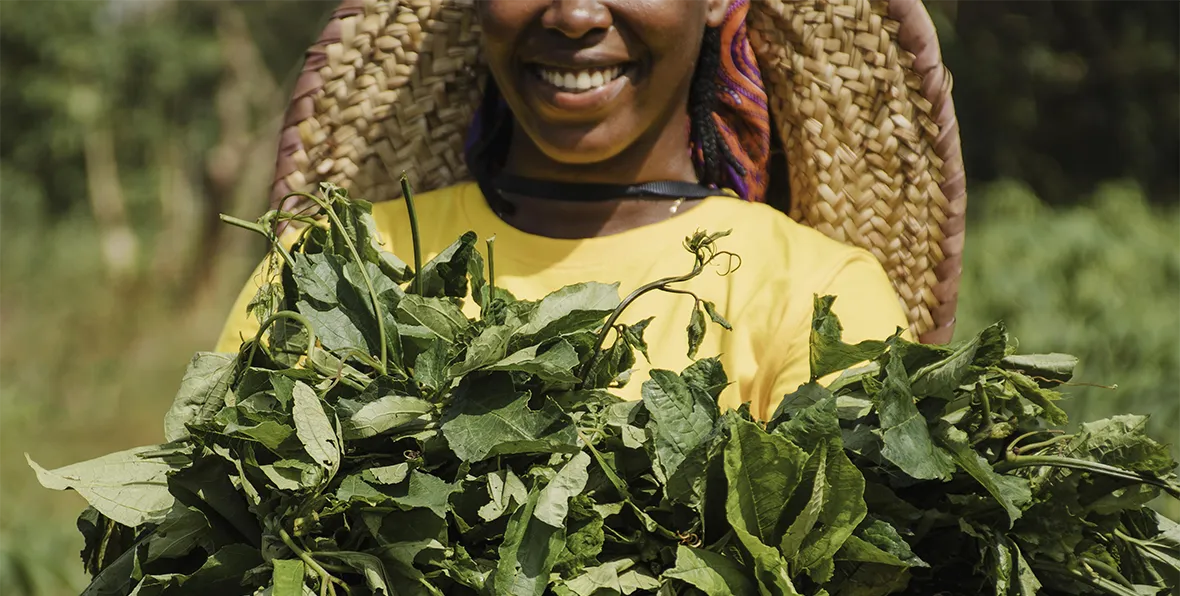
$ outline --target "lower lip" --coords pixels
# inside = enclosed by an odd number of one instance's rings
[[[530,70],[526,72],[526,83],[536,96],[546,103],[564,112],[593,112],[603,109],[619,96],[630,80],[633,68],[628,67],[613,80],[599,87],[585,91],[575,92],[569,92],[554,86],[541,78],[538,74]]]

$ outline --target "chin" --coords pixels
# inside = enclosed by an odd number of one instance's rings
[[[542,154],[555,162],[573,165],[588,165],[606,162],[616,157],[627,147],[633,143],[635,139],[625,138],[614,138],[595,127],[590,130],[561,131],[559,127],[551,125],[541,125],[546,134],[530,137]]]

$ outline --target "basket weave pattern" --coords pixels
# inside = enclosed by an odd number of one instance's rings
[[[754,0],[749,18],[752,41],[762,69],[789,166],[792,203],[789,216],[835,239],[870,250],[884,265],[908,313],[913,334],[928,343],[945,343],[952,335],[963,244],[966,195],[957,126],[950,97],[951,77],[942,65],[932,23],[920,0]],[[309,51],[284,122],[271,201],[274,206],[290,191],[306,190],[329,180],[373,201],[400,198],[399,176],[404,170],[422,192],[468,179],[462,156],[465,132],[479,103],[482,77],[473,0],[344,0],[318,42]],[[283,207],[295,210],[306,206],[291,198]]]

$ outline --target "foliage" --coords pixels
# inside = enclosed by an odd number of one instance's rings
[[[1107,179],[1132,179],[1158,204],[1173,205],[1180,194],[1180,175],[1174,165],[1180,160],[1180,56],[1180,5],[1173,2],[1111,2],[1095,0],[1057,2],[928,0],[935,20],[946,64],[954,76],[954,94],[968,176],[977,183],[1013,178],[1031,186],[1042,199],[1053,205],[1073,205]]]
[[[1143,417],[1123,416],[1083,425],[1081,432],[1030,442],[1065,420],[1053,388],[1070,379],[1077,359],[1061,355],[1015,356],[999,323],[954,348],[917,345],[898,338],[844,345],[830,297],[815,299],[810,382],[785,399],[767,424],[752,419],[746,408],[721,413],[715,400],[728,382],[717,359],[702,358],[680,373],[654,369],[638,403],[613,397],[644,347],[643,328],[614,324],[621,310],[646,291],[671,291],[725,253],[716,247],[723,234],[698,233],[684,242],[697,261],[691,273],[647,284],[620,301],[615,287],[589,282],[563,288],[536,302],[519,301],[494,284],[469,232],[429,262],[411,267],[381,250],[368,204],[327,185],[317,200],[327,219],[271,212],[255,223],[226,219],[271,238],[273,272],[250,307],[263,327],[237,354],[198,353],[165,420],[165,444],[123,451],[51,471],[29,462],[46,488],[75,490],[91,504],[78,520],[93,594],[307,593],[512,594],[889,594],[903,589],[954,594],[1147,594],[1173,587],[1180,554],[1173,525],[1144,506],[1161,491],[1180,498],[1171,451],[1143,434]],[[273,237],[272,223],[289,217],[310,224],[290,251]],[[481,316],[470,321],[459,308],[469,290]],[[824,389],[815,380],[865,360]]]
[[[1002,319],[1021,341],[1021,349],[1076,354],[1081,362],[1077,384],[1072,385],[1063,407],[1077,420],[1134,411],[1155,413],[1150,429],[1158,439],[1175,440],[1174,426],[1180,419],[1180,353],[1176,345],[1180,323],[1180,211],[1149,206],[1134,184],[1106,184],[1084,204],[1068,209],[1049,209],[1023,185],[1010,182],[982,187],[973,193],[959,309],[959,328],[965,332]]]

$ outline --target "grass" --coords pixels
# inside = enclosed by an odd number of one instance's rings
[[[114,283],[104,275],[92,222],[77,218],[50,228],[0,229],[0,536],[0,595],[46,596],[78,594],[87,583],[77,556],[82,544],[73,523],[84,504],[74,493],[43,490],[24,461],[24,453],[50,468],[162,440],[162,420],[192,353],[212,347],[231,302],[252,263],[249,255],[224,260],[210,284],[193,299],[166,282]],[[1160,438],[1174,432],[1180,393],[1180,253],[1180,224],[1174,211],[1148,211],[1132,189],[1110,188],[1089,206],[1056,212],[1046,210],[1019,187],[995,187],[973,194],[973,201],[987,208],[973,215],[961,304],[960,337],[1000,317],[1008,321],[1023,350],[1065,351],[1082,357],[1081,380],[1101,384],[1119,383],[1120,391],[1076,387],[1067,406],[1072,414],[1091,419],[1119,412],[1161,413],[1153,429]],[[1175,518],[1180,516],[1174,501],[1166,513]]]

